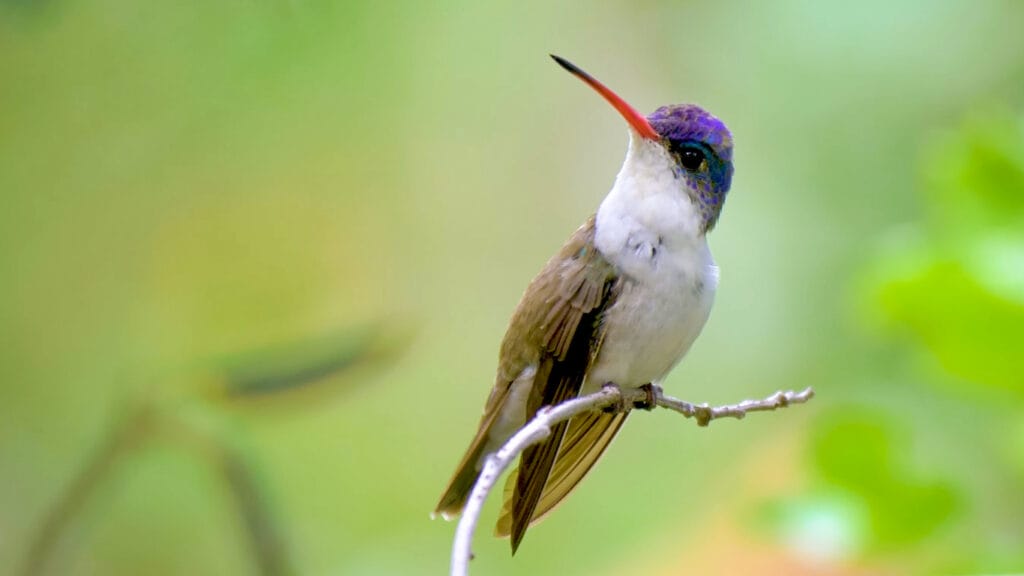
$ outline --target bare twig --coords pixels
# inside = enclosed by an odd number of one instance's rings
[[[468,576],[468,563],[472,559],[471,542],[485,500],[502,474],[525,449],[549,436],[553,426],[580,414],[615,406],[629,406],[650,400],[648,391],[639,389],[621,389],[615,386],[606,386],[597,392],[539,410],[534,418],[509,439],[499,450],[486,458],[480,475],[473,488],[456,529],[451,561],[451,576]],[[694,404],[664,395],[661,389],[656,387],[653,391],[654,404],[677,412],[688,418],[695,418],[699,426],[706,426],[713,420],[726,417],[741,419],[749,412],[770,411],[796,404],[805,403],[814,396],[813,389],[809,387],[800,392],[780,391],[762,400],[746,400],[737,404],[714,407],[704,404]]]
[[[21,572],[25,576],[43,575],[47,562],[53,554],[63,532],[123,457],[137,448],[141,438],[150,432],[147,422],[149,411],[142,410],[121,418],[108,434],[101,444],[86,461],[83,468],[65,489],[45,515],[41,525],[32,536]]]
[[[235,501],[242,520],[240,525],[250,544],[257,573],[267,576],[279,576],[293,573],[287,542],[279,526],[251,459],[221,431],[176,412],[172,412],[150,403],[140,403],[118,422],[46,516],[41,526],[32,538],[21,572],[22,576],[38,576],[44,574],[62,535],[87,502],[127,456],[138,450],[144,450],[155,434],[161,430],[168,432],[194,454],[220,465],[219,469]]]
[[[258,572],[263,576],[285,576],[294,573],[287,540],[263,486],[257,470],[250,458],[242,451],[226,444],[221,447],[221,470],[224,478],[236,503]]]

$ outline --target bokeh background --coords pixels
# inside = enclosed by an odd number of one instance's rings
[[[813,384],[819,395],[810,405],[701,428],[668,413],[642,414],[632,419],[599,467],[557,513],[531,531],[515,559],[489,533],[498,498],[489,504],[475,547],[479,574],[1006,574],[1024,571],[1024,5],[1014,1],[719,2],[333,2],[314,0],[136,3],[117,0],[6,0],[0,10],[0,570],[12,574],[440,574],[446,571],[454,525],[427,517],[476,426],[508,317],[530,277],[603,198],[625,153],[626,129],[615,111],[547,58],[550,51],[574,60],[644,111],[681,100],[701,103],[735,132],[737,170],[732,193],[711,243],[723,273],[716,308],[702,337],[664,386],[677,397],[720,404]]]

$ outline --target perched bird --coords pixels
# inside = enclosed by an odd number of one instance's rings
[[[557,63],[592,87],[622,115],[631,127],[628,153],[612,187],[595,214],[583,224],[531,282],[514,313],[501,346],[497,376],[477,432],[434,511],[449,519],[461,513],[487,455],[497,450],[543,406],[554,405],[610,384],[633,388],[657,386],[686,353],[708,320],[719,275],[705,238],[718,221],[733,175],[731,134],[721,121],[697,106],[688,104],[664,106],[645,118],[603,84],[565,59],[552,55]],[[593,466],[626,420],[629,406],[614,411],[586,413],[554,427],[549,438],[523,451],[517,472],[510,474],[496,534],[510,537],[514,555],[529,525],[543,517],[565,498]]]

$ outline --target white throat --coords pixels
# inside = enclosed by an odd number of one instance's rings
[[[687,268],[686,272],[694,272],[711,262],[703,232],[700,213],[685,189],[686,181],[677,171],[677,165],[663,146],[631,133],[629,147],[625,160],[612,188],[597,212],[595,240],[596,246],[608,260],[619,267],[622,272],[641,280],[661,264],[673,264]]]
[[[628,386],[660,382],[685,353],[701,331],[709,315],[718,281],[718,272],[706,243],[700,215],[685,187],[685,179],[675,173],[676,164],[661,145],[632,135],[626,159],[612,189],[597,211],[595,245],[620,274],[619,295],[605,314],[606,334],[600,352],[588,377],[586,391],[609,381]]]

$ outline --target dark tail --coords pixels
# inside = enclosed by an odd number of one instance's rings
[[[473,487],[480,473],[479,466],[485,442],[474,441],[450,480],[433,513],[439,515],[446,519],[451,519],[458,516],[462,511]]]

